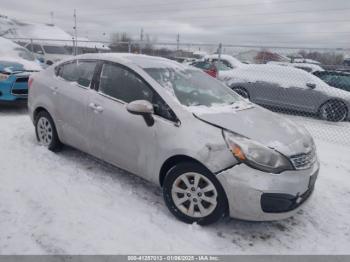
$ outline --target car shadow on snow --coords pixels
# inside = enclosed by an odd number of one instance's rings
[[[134,196],[135,196],[146,205],[150,205],[163,215],[167,217],[167,221],[162,221],[160,226],[164,226],[164,224],[178,223],[187,229],[188,225],[177,220],[171,214],[167,209],[163,200],[161,188],[137,176],[75,149],[67,146],[58,154],[67,161],[74,163],[75,166],[84,170],[87,175],[98,181],[102,181],[109,184],[114,183],[129,191]],[[299,231],[305,227],[308,219],[303,214],[302,208],[295,216],[281,221],[263,222],[258,222],[244,221],[226,217],[222,219],[218,222],[212,225],[203,227],[194,224],[194,226],[206,231],[214,238],[218,238],[228,242],[235,246],[240,248],[249,249],[260,244],[264,246],[269,245],[275,242],[281,242],[280,237],[285,237],[293,239],[294,230]],[[154,223],[159,223],[159,221],[154,221]],[[286,249],[288,247],[286,242]]]
[[[28,109],[26,104],[1,104],[0,102],[0,116],[3,115],[21,115],[28,114]]]

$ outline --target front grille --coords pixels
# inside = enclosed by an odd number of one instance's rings
[[[13,95],[28,95],[28,89],[13,89],[12,92]]]
[[[314,184],[312,187],[308,188],[308,190],[301,195],[299,196],[295,196],[287,194],[273,193],[266,193],[262,194],[260,202],[261,202],[261,207],[264,212],[269,213],[279,213],[288,212],[293,210],[297,208],[301,205],[310,197],[313,192],[314,188]]]
[[[16,79],[16,83],[27,83],[29,79],[29,77],[21,77]]]
[[[290,157],[292,163],[295,168],[296,169],[300,170],[301,169],[307,169],[311,167],[315,162],[317,157],[315,148],[313,148],[310,152],[306,153],[298,154]]]
[[[28,83],[29,77],[27,76],[19,77],[17,77],[12,87],[11,93],[16,96],[23,97],[27,97],[28,93]]]

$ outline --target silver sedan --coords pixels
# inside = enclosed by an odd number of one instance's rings
[[[65,144],[76,148],[137,175],[162,187],[166,205],[177,218],[187,223],[211,224],[227,214],[236,218],[259,221],[282,219],[293,215],[306,201],[312,193],[319,169],[315,146],[312,137],[305,129],[271,112],[245,100],[220,82],[200,71],[165,59],[140,55],[122,54],[88,54],[63,61],[33,76],[30,81],[28,106],[39,143],[52,151],[57,151]]]

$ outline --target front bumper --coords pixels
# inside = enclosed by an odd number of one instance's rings
[[[24,103],[27,101],[28,95],[28,81],[29,75],[24,73],[20,73],[22,74],[16,74],[10,75],[8,79],[5,81],[1,81],[0,84],[0,102],[3,103]]]
[[[286,171],[279,174],[273,174],[264,172],[251,168],[244,164],[237,165],[227,170],[217,174],[217,179],[221,182],[227,197],[229,204],[229,213],[231,217],[245,220],[256,221],[268,221],[284,219],[293,215],[299,210],[312,194],[319,169],[319,164],[317,160],[311,168],[303,170]]]

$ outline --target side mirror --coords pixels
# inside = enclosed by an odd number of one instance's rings
[[[145,100],[135,100],[137,101],[133,101],[128,104],[127,104],[126,108],[128,112],[135,115],[139,115],[143,117],[145,121],[148,126],[153,126],[154,122],[154,119],[152,115],[154,113],[154,109],[153,105],[149,102]]]
[[[316,84],[312,83],[308,83],[305,85],[311,89],[315,89],[316,88]]]

